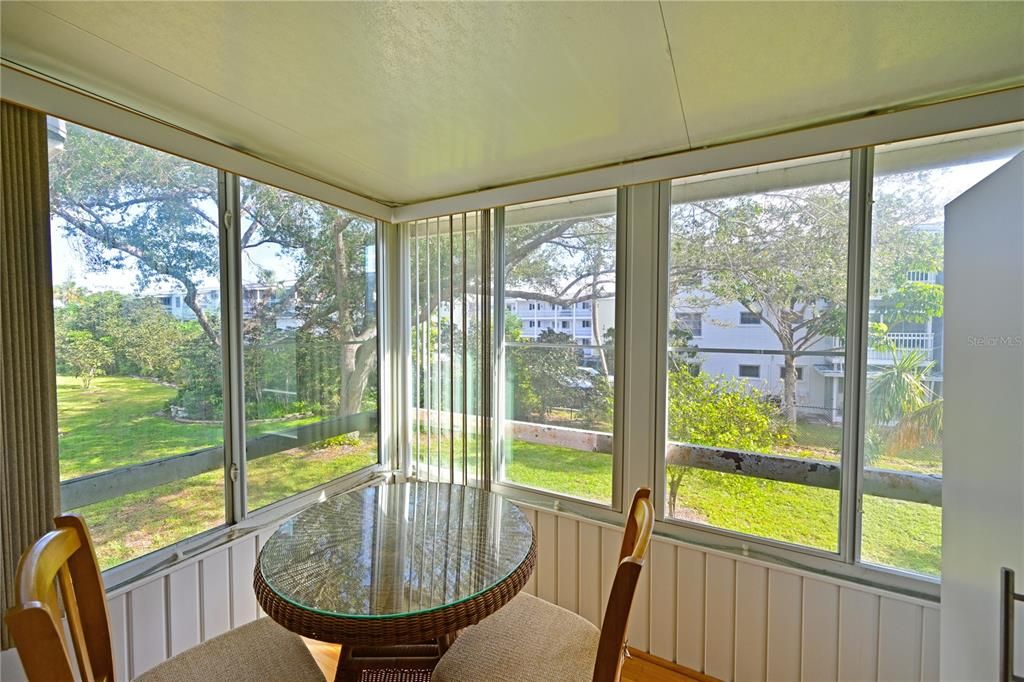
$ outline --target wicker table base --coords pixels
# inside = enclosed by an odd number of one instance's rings
[[[408,671],[414,673],[419,670],[427,673],[433,669],[454,638],[446,636],[434,643],[407,645],[362,647],[344,647],[335,678],[335,682],[360,682],[364,671]]]

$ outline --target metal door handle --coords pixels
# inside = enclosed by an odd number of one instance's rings
[[[1000,639],[1000,682],[1024,682],[1024,676],[1014,675],[1014,614],[1016,601],[1024,602],[1024,594],[1015,593],[1015,575],[1012,569],[1004,567],[1001,570],[1001,616]]]

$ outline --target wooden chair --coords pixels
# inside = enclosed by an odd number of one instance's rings
[[[82,682],[113,681],[115,677],[106,595],[93,544],[84,520],[79,515],[65,514],[55,518],[56,528],[35,542],[21,557],[16,577],[16,605],[7,612],[6,621],[29,680],[33,682],[73,682],[76,668]],[[175,682],[191,680],[237,680],[284,679],[323,682],[324,677],[301,638],[265,617],[210,640],[167,661],[137,678],[149,682]],[[61,603],[67,618],[67,633],[62,622]],[[77,667],[73,668],[71,653],[72,647]]]
[[[481,680],[492,682],[520,682],[534,679],[549,682],[619,682],[630,612],[636,587],[650,544],[654,520],[654,512],[649,489],[641,488],[635,493],[625,527],[619,560],[600,631],[581,616],[522,592],[496,613],[462,632],[435,668],[432,678],[433,682],[467,682]]]

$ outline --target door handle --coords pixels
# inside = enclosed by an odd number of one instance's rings
[[[1001,608],[1000,641],[1000,682],[1024,682],[1024,676],[1014,675],[1014,631],[1015,601],[1024,602],[1024,594],[1015,593],[1015,574],[1012,569],[1004,567],[1001,570]]]

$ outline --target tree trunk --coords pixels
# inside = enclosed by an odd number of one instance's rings
[[[797,417],[796,384],[797,378],[795,362],[795,356],[791,353],[784,354],[783,381],[783,391],[782,410],[788,421],[795,424]],[[785,350],[792,350],[788,348]]]
[[[347,345],[345,349],[352,349],[345,354],[347,363],[345,386],[346,390],[340,396],[342,414],[355,414],[362,411],[362,399],[367,387],[368,379],[375,364],[376,354],[376,337],[364,341],[358,345]]]
[[[605,351],[600,334],[600,330],[597,291],[597,274],[596,267],[592,277],[591,294],[591,336],[597,348],[603,374],[607,377],[609,376],[609,368]]]

